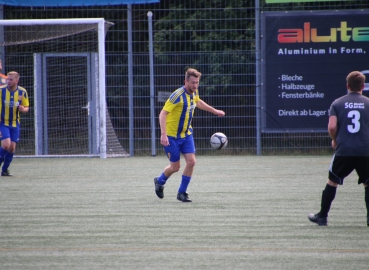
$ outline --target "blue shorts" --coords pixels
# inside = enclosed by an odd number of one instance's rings
[[[18,143],[19,139],[20,129],[19,127],[15,127],[5,126],[4,124],[0,123],[0,141],[5,139],[10,138],[12,142]]]
[[[176,139],[178,138],[170,137],[168,135],[169,144],[168,146],[164,146],[164,149],[170,162],[176,162],[180,160],[180,153],[184,154],[191,153],[196,153],[193,136],[191,135],[184,138]]]

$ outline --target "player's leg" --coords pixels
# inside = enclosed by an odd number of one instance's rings
[[[7,153],[8,153],[8,149],[9,149],[11,145],[11,141],[9,137],[7,138],[2,138],[1,142],[0,153],[0,165],[4,162],[4,158]]]
[[[369,226],[369,185],[364,184],[365,196],[365,200],[367,212],[367,226]]]
[[[351,173],[354,169],[354,160],[348,157],[333,156],[329,171],[328,180],[324,190],[323,189],[321,200],[321,208],[318,214],[311,214],[308,216],[309,220],[320,225],[327,225],[328,212],[329,212],[332,203],[335,197],[338,185],[342,185],[345,177]]]
[[[170,164],[166,167],[164,169],[162,173],[158,178],[159,183],[162,185],[164,185],[171,175],[179,171],[180,167],[180,162],[179,160],[176,162],[170,162]]]
[[[182,176],[182,178],[180,186],[178,190],[177,199],[183,202],[191,202],[191,201],[188,196],[187,191],[188,186],[191,180],[195,164],[196,164],[195,151],[193,136],[192,135],[187,137],[186,137],[185,141],[182,144],[180,149],[184,156],[186,163]]]
[[[177,139],[170,137],[168,137],[169,143],[169,145],[164,147],[164,149],[168,158],[170,162],[170,164],[166,167],[165,167],[162,173],[158,178],[158,180],[159,184],[164,185],[170,176],[174,173],[179,171],[180,167],[180,148],[181,140],[183,139]]]
[[[19,128],[9,128],[10,138],[11,141],[10,146],[5,154],[4,159],[4,163],[2,169],[1,176],[12,176],[11,172],[10,174],[8,167],[9,168],[11,162],[12,162],[16,147],[16,145],[19,139]]]
[[[11,144],[11,145],[4,157],[4,163],[2,169],[1,176],[12,176],[8,168],[9,168],[11,162],[12,162],[16,146],[16,143],[12,141]]]
[[[6,126],[2,124],[0,124],[0,132],[1,136],[0,138],[1,142],[0,151],[0,167],[4,160],[5,156],[7,153],[11,145],[11,141],[10,136],[9,127]]]
[[[188,154],[184,154],[185,162],[186,160],[186,165],[183,171],[181,185],[178,192],[186,192],[187,190],[187,188],[192,176],[196,162],[195,154],[193,153],[186,153]]]
[[[164,149],[168,158],[170,162],[170,164],[166,167],[165,167],[163,171],[159,176],[154,178],[154,183],[156,195],[160,198],[164,197],[163,189],[164,191],[164,186],[166,182],[173,173],[177,172],[180,168],[180,152],[178,144],[179,141],[173,138],[169,137],[168,136],[169,141],[169,145],[164,147]]]
[[[357,157],[358,160],[356,168],[356,171],[359,177],[358,182],[358,184],[363,184],[364,186],[364,195],[367,212],[367,226],[369,226],[369,157]]]
[[[319,213],[319,216],[323,218],[327,218],[328,217],[328,213],[331,207],[331,205],[336,195],[338,184],[328,179],[327,183],[324,190],[322,192],[321,205],[321,209]]]

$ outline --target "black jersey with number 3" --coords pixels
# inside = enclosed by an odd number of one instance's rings
[[[335,100],[330,107],[330,116],[336,115],[338,122],[337,121],[338,128],[336,140],[337,144],[335,155],[340,156],[369,156],[369,98],[358,93],[352,92]]]

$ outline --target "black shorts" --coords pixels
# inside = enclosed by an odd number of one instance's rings
[[[359,177],[358,184],[369,184],[369,157],[349,156],[335,156],[334,154],[329,170],[329,174],[328,179],[338,184],[343,185],[344,178],[346,177],[354,170],[356,171]]]

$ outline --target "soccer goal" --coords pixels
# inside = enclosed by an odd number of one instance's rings
[[[56,19],[34,20],[0,20],[0,56],[2,61],[3,73],[13,70],[17,71],[21,77],[19,84],[27,89],[31,104],[31,109],[29,113],[21,116],[21,138],[17,148],[17,155],[29,155],[39,157],[86,156],[98,156],[102,158],[109,156],[118,156],[127,154],[118,142],[113,130],[107,132],[107,128],[113,129],[106,105],[105,64],[105,36],[112,23],[108,22],[101,18],[89,19]]]

